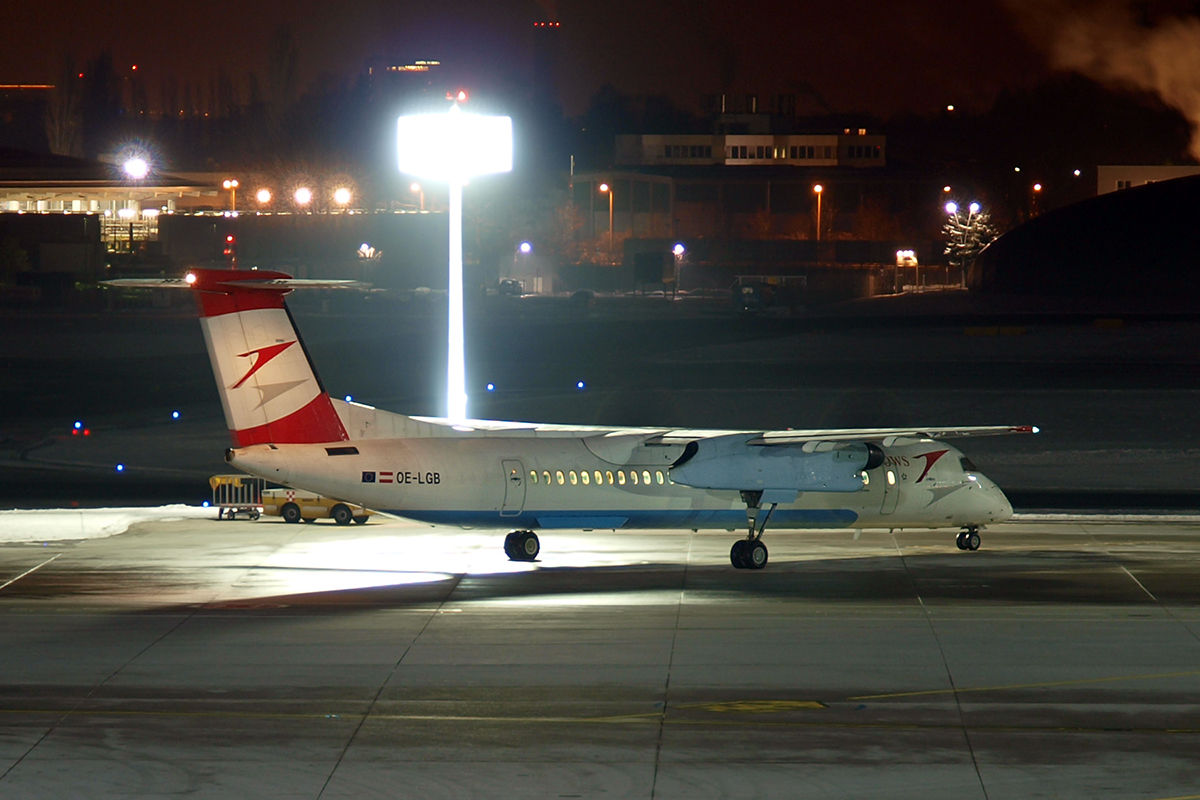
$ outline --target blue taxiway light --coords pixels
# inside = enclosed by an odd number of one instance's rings
[[[582,381],[578,381],[576,384],[576,388],[581,389],[581,390],[585,388],[585,383]]]
[[[176,419],[176,420],[180,418],[180,412],[176,410],[171,413],[172,419]]]
[[[495,390],[495,386],[493,383],[490,383],[486,384],[486,389],[489,393]]]
[[[125,468],[125,464],[117,464],[115,468],[117,472],[123,472]]]
[[[74,428],[77,429],[81,429],[83,424],[81,421],[76,421],[74,424]]]
[[[352,402],[353,400],[352,396],[347,394],[344,398],[345,402]]]

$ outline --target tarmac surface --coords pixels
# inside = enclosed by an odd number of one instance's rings
[[[378,518],[364,527],[218,520],[135,521],[124,534],[63,541],[37,528],[38,540],[0,545],[0,798],[56,797],[500,797],[1123,798],[1149,800],[1200,796],[1200,521],[1029,519],[990,528],[978,553],[954,550],[951,531],[767,533],[772,562],[763,572],[734,571],[727,561],[733,533],[548,532],[538,563],[517,565],[503,558],[498,534],[432,528]]]

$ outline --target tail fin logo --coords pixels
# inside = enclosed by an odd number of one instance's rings
[[[238,358],[246,358],[257,356],[250,368],[242,378],[229,389],[235,389],[240,387],[253,375],[270,361],[279,355],[292,345],[296,344],[296,340],[274,344],[239,354]]]

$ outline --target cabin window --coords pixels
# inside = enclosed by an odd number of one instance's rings
[[[625,474],[623,470],[617,470],[617,483],[622,486],[624,486],[626,482]]]
[[[638,485],[639,482],[637,470],[630,470],[630,480],[633,485]]]
[[[861,474],[862,476],[864,488],[865,487],[869,486],[870,482],[870,478],[868,472],[864,471]]]
[[[605,476],[606,474],[606,481],[609,486],[614,485],[614,475],[612,471],[606,471]]]
[[[538,484],[538,474],[536,470],[530,470],[530,479],[533,484]]]
[[[894,471],[888,470],[886,474],[888,486],[894,486],[896,483],[896,475]]]
[[[655,472],[656,483],[659,485],[664,485],[664,475],[660,470]]]
[[[544,483],[547,485],[551,485],[551,476],[549,471],[543,471],[542,476],[543,474]]]
[[[585,471],[581,471],[580,476],[582,482],[585,486],[590,484],[590,476],[588,471],[584,470]]]
[[[643,470],[642,474],[643,480],[644,485],[651,485],[651,476],[649,470]]]
[[[565,483],[564,473],[559,469],[556,473],[556,480],[557,484],[561,486]]]
[[[574,486],[578,484],[578,476],[575,470],[569,471],[569,476],[570,484]]]
[[[602,474],[599,470],[595,470],[593,474],[596,485],[600,486],[603,482],[603,478]],[[611,484],[611,475],[609,481]]]

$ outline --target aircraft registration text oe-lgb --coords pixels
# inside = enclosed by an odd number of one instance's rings
[[[747,533],[731,547],[731,563],[738,568],[762,569],[769,557],[762,535],[767,526],[795,529],[863,527],[957,529],[956,546],[967,551],[980,547],[979,528],[1011,517],[1012,509],[1002,491],[955,448],[938,439],[1037,432],[1032,426],[802,430],[697,430],[560,425],[405,416],[329,397],[319,380],[283,300],[295,288],[339,288],[354,282],[296,280],[279,272],[196,269],[183,280],[117,280],[112,285],[190,288],[196,294],[202,328],[234,445],[225,460],[252,475],[418,521],[473,528],[508,529],[504,551],[514,560],[534,560],[541,549],[536,530],[645,528],[690,530],[743,528]]]

